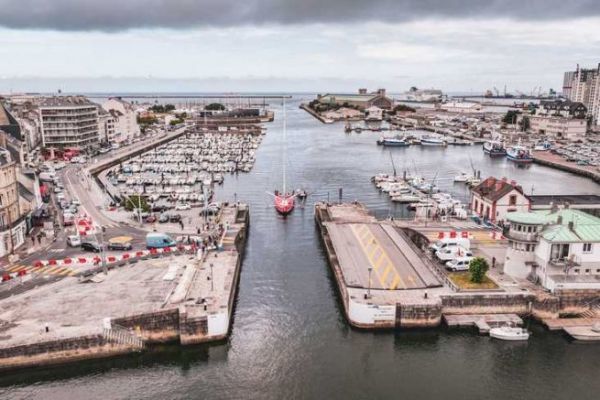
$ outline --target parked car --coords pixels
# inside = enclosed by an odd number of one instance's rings
[[[158,221],[160,223],[164,223],[169,222],[170,218],[169,214],[165,213],[163,213],[159,216]]]
[[[153,223],[157,221],[157,217],[155,215],[151,214],[147,216],[143,219],[146,223]]]
[[[170,222],[174,222],[177,223],[181,221],[182,220],[182,216],[179,214],[172,214],[171,216],[170,214],[169,220]]]
[[[191,209],[191,205],[188,203],[179,203],[175,205],[175,210],[180,211],[185,210],[189,210]]]
[[[446,263],[446,269],[447,269],[454,272],[459,271],[468,271],[470,262],[473,258],[474,257],[459,257]]]
[[[71,235],[67,237],[67,244],[71,247],[78,247],[82,245],[81,240],[79,236],[75,235]]]
[[[457,258],[465,256],[466,257],[471,257],[472,255],[471,251],[467,250],[460,246],[449,246],[443,248],[435,253],[435,255],[438,259],[440,261],[444,263],[448,261],[453,260]]]
[[[120,237],[116,237],[109,240],[108,246],[107,246],[109,250],[132,250],[132,245],[131,243],[132,237],[122,236]]]
[[[167,210],[168,208],[167,206],[163,205],[154,205],[151,207],[151,211],[154,212],[163,212]]]
[[[85,241],[87,242],[82,242],[81,245],[82,250],[94,252],[98,253],[101,252],[101,248],[102,249],[99,243],[90,241]]]

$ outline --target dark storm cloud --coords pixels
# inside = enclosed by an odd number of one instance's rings
[[[115,31],[137,28],[154,28],[225,27],[230,26],[272,24],[298,24],[326,22],[346,23],[366,21],[403,22],[419,18],[490,18],[505,17],[524,20],[566,19],[600,14],[600,1],[596,0],[208,0],[5,0],[0,0],[0,26],[17,29],[45,29],[83,31],[90,30]]]

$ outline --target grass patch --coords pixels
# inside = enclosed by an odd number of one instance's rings
[[[475,283],[470,281],[470,275],[468,271],[463,272],[452,272],[448,273],[448,277],[461,289],[473,290],[482,289],[494,289],[498,288],[498,285],[486,275],[484,278],[482,283]]]

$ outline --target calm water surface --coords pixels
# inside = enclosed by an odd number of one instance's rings
[[[529,327],[535,332],[529,343],[511,343],[492,341],[469,330],[446,330],[370,333],[350,329],[344,319],[313,219],[312,203],[319,198],[337,199],[338,188],[343,187],[344,200],[362,200],[379,215],[404,215],[402,208],[391,205],[370,183],[369,178],[377,172],[391,171],[390,153],[375,145],[378,133],[345,135],[342,125],[323,125],[298,108],[299,98],[288,104],[288,181],[295,187],[304,187],[314,193],[305,209],[298,208],[285,220],[277,216],[271,206],[271,198],[264,192],[281,186],[283,156],[280,119],[269,125],[252,173],[228,176],[218,195],[223,199],[236,197],[251,204],[250,235],[242,271],[238,300],[230,340],[220,344],[187,348],[167,346],[143,355],[11,375],[0,376],[0,399],[189,399],[441,399],[598,399],[600,395],[600,345],[571,344],[561,333],[550,333],[535,324]],[[480,147],[452,148],[415,148],[391,150],[396,166],[432,179],[437,173],[438,185],[458,196],[467,196],[465,188],[452,182],[451,178],[461,171],[470,171],[470,162],[486,176],[491,174],[517,180],[530,193],[599,193],[599,188],[591,181],[536,165],[522,170],[503,160],[492,160],[484,156]]]

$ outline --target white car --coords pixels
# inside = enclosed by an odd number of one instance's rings
[[[54,189],[54,193],[61,193],[62,191],[62,190],[59,186],[55,186]]]
[[[469,269],[470,261],[474,258],[472,257],[460,257],[453,260],[446,262],[446,269],[447,269],[454,272],[459,271],[468,271]]]
[[[72,247],[79,247],[81,244],[81,240],[79,236],[75,235],[69,235],[67,239],[67,244]]]
[[[471,251],[465,249],[461,246],[448,246],[450,247],[445,247],[440,250],[436,251],[435,254],[436,258],[441,262],[445,262],[453,260],[460,257],[471,257],[472,255]]]
[[[78,206],[82,204],[81,203],[78,198],[74,198],[71,200],[71,204]]]
[[[191,209],[191,205],[188,203],[180,203],[175,206],[175,210],[179,211],[184,210],[189,210]]]

